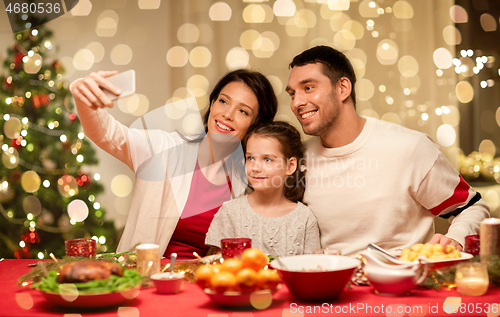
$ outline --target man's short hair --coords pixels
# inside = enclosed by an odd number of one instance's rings
[[[325,46],[317,46],[312,48],[311,48],[294,57],[293,61],[289,65],[290,69],[296,66],[303,66],[308,64],[321,63],[323,66],[323,74],[328,77],[334,86],[343,76],[350,80],[352,86],[351,95],[353,102],[355,108],[356,106],[355,88],[356,76],[353,68],[348,58],[341,52],[331,47]]]

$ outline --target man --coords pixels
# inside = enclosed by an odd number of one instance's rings
[[[461,251],[466,235],[478,234],[480,221],[489,216],[489,210],[479,194],[472,189],[452,167],[434,143],[423,134],[392,123],[357,115],[355,107],[355,74],[350,62],[343,53],[327,46],[318,46],[305,51],[294,58],[290,65],[291,70],[286,90],[291,97],[291,108],[306,134],[317,136],[308,141],[306,147],[307,187],[304,200],[316,215],[320,229],[322,246],[341,250],[343,254],[350,254],[363,249],[371,242],[387,249],[405,248],[420,242],[451,244]],[[450,220],[451,225],[446,235],[434,234],[433,220],[436,215]]]

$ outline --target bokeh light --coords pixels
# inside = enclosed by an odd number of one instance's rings
[[[409,19],[413,18],[414,14],[413,8],[410,3],[407,2],[407,1],[401,0],[394,3],[392,10],[393,8],[393,13],[396,18],[401,19]]]
[[[4,132],[6,137],[11,139],[15,139],[19,137],[20,136],[21,128],[22,130],[21,122],[18,118],[14,117],[11,117],[5,122],[4,127]]]
[[[402,90],[409,89],[411,94],[416,94],[421,85],[421,81],[419,76],[417,75],[416,75],[412,77],[408,77],[400,76],[400,82]]]
[[[197,26],[191,23],[186,23],[182,25],[178,29],[177,33],[177,37],[180,43],[194,43],[198,41],[200,34],[200,32]]]
[[[92,6],[90,0],[79,0],[77,4],[74,8],[70,10],[72,16],[87,16],[91,12]]]
[[[170,100],[165,104],[164,109],[165,112],[168,118],[175,120],[182,118],[185,115],[188,108],[188,104],[186,103],[186,99],[174,98],[177,100]]]
[[[251,4],[246,7],[243,11],[243,20],[247,23],[268,23],[272,22],[273,18],[274,18],[273,11],[270,6],[266,5],[255,4]]]
[[[401,125],[402,121],[400,116],[397,114],[392,112],[388,112],[383,115],[382,116],[380,119],[386,121]]]
[[[186,86],[187,89],[191,90],[194,96],[199,97],[200,97],[206,94],[209,88],[209,82],[207,78],[205,76],[201,75],[192,75],[188,80]]]
[[[58,190],[61,195],[65,197],[71,197],[77,194],[78,194],[78,185],[74,177],[70,175],[62,175],[58,180]]]
[[[203,46],[199,46],[194,48],[193,48],[189,54],[189,61],[193,67],[201,68],[209,65],[211,60],[211,53],[209,49]]]
[[[373,83],[368,79],[364,78],[360,78],[356,83],[356,96],[358,100],[365,101],[371,99],[373,96],[375,91],[375,87]]]
[[[290,17],[295,15],[296,11],[296,7],[295,3],[291,0],[278,0],[274,3],[273,7],[273,11],[276,16],[281,17]]]
[[[359,8],[358,9],[361,16],[365,18],[376,18],[380,15],[378,11],[379,7],[378,3],[373,0],[364,0],[359,4]]]
[[[203,123],[199,114],[197,113],[192,113],[194,114],[189,114],[184,117],[182,124],[182,128],[185,135],[198,135],[204,132],[204,130]]]
[[[161,0],[138,0],[138,5],[140,9],[147,10],[152,10],[160,8]]]
[[[283,89],[283,84],[280,78],[276,76],[271,75],[266,77],[270,82],[273,87],[275,94],[278,95],[282,93]]]
[[[119,20],[119,16],[115,11],[111,10],[106,10],[101,13],[97,20],[96,30],[95,28],[96,34],[100,37],[111,37],[115,35],[117,30]]]
[[[94,56],[90,50],[86,49],[79,49],[75,54],[73,58],[73,66],[78,70],[88,70],[93,66],[94,62]]]
[[[217,2],[213,4],[212,5],[209,10],[209,16],[211,20],[216,21],[226,21],[230,20],[232,13],[231,7],[226,3],[224,2]]]
[[[461,43],[462,39],[460,31],[454,26],[452,25],[448,25],[450,26],[446,26],[443,30],[443,38],[448,45],[457,45]]]
[[[419,65],[417,60],[413,56],[407,55],[402,57],[401,57],[399,61],[398,62],[398,68],[402,76],[407,77],[411,77],[417,75],[419,71]]]
[[[453,57],[449,50],[445,48],[441,47],[441,48],[436,49],[433,54],[433,60],[436,66],[437,67],[443,69],[447,69],[451,67],[453,65],[452,62]]]
[[[133,55],[133,51],[132,50],[128,45],[124,44],[119,44],[114,47],[111,51],[110,56],[112,62],[116,65],[126,65],[130,63],[132,59]]]
[[[20,308],[25,310],[29,310],[33,307],[34,303],[33,299],[30,293],[22,292],[19,292],[15,293],[15,300],[17,304]]]
[[[349,10],[350,5],[350,1],[348,0],[328,0],[327,3],[328,8],[333,11],[345,11]]]
[[[125,113],[129,113],[133,115],[138,117],[144,115],[149,109],[149,99],[145,95],[141,94],[134,94],[127,98],[119,99],[117,104],[120,110]]]
[[[342,29],[351,32],[354,36],[356,40],[359,40],[363,38],[364,34],[364,29],[363,25],[359,22],[354,20],[350,20],[343,24]]]
[[[22,174],[21,179],[21,185],[22,187],[26,192],[31,193],[36,192],[40,188],[41,182],[40,176],[34,171],[27,171]]]
[[[105,53],[105,50],[102,44],[98,42],[91,42],[84,48],[91,52],[94,58],[94,63],[100,62],[103,58]]]
[[[5,167],[9,169],[13,169],[17,167],[19,163],[19,155],[18,151],[15,148],[11,147],[6,151],[3,151],[2,156],[2,162],[4,166]]]
[[[468,16],[467,12],[462,6],[458,5],[455,5],[451,7],[449,11],[450,15],[451,18],[454,23],[466,23],[468,20]]]
[[[349,31],[345,30],[342,30],[337,32],[334,36],[334,40],[333,42],[335,47],[340,50],[350,50],[354,48],[356,43],[356,38],[354,34]]]
[[[330,20],[330,28],[335,32],[339,31],[343,29],[344,25],[350,21],[351,21],[351,18],[347,14],[340,12],[338,12],[333,15]]]
[[[454,127],[458,127],[461,119],[460,113],[459,109],[455,106],[449,105],[451,106],[447,106],[448,110],[448,113],[443,113],[441,117],[442,117],[443,124],[444,123],[450,125]]]
[[[35,53],[31,56],[27,55],[25,56],[26,60],[25,62],[23,58],[23,67],[25,72],[29,74],[36,74],[41,69],[42,65],[42,56],[37,53]]]
[[[89,214],[89,210],[87,204],[83,201],[79,199],[75,199],[69,203],[67,209],[68,215],[72,220],[73,218],[76,222],[80,222],[83,221],[87,218]]]
[[[249,64],[249,60],[250,56],[246,50],[240,47],[235,47],[230,50],[226,56],[226,65],[228,69],[233,70],[242,68],[246,68]]]
[[[497,30],[497,23],[495,19],[492,15],[488,13],[485,13],[481,15],[480,19],[480,23],[482,27],[485,32],[492,32]]]
[[[383,65],[391,65],[396,63],[398,59],[399,54],[399,50],[398,45],[394,41],[389,39],[385,39],[385,40],[380,41],[377,46],[377,53],[376,55],[379,62]]]
[[[241,47],[247,50],[251,50],[253,47],[254,42],[259,39],[261,35],[258,31],[251,29],[247,30],[245,30],[240,36],[240,40],[239,40]]]
[[[450,146],[454,144],[456,140],[456,132],[454,128],[452,126],[447,124],[442,124],[444,125],[439,126],[436,134],[438,143],[443,146],[446,147]]]
[[[72,302],[78,298],[79,294],[79,292],[75,284],[67,283],[62,283],[64,284],[59,284],[59,293],[62,298],[67,302]]]
[[[126,175],[122,174],[118,174],[112,179],[110,187],[113,194],[119,197],[125,197],[129,195],[132,191],[133,187],[133,183],[131,179]]]
[[[474,97],[474,90],[472,86],[469,82],[465,81],[461,81],[459,82],[458,82],[455,89],[455,93],[457,97],[458,100],[462,103],[469,103]]]
[[[486,139],[480,142],[479,149],[478,149],[480,154],[485,154],[490,156],[490,158],[494,158],[496,154],[496,146],[494,142],[488,139]]]
[[[186,65],[189,59],[189,54],[185,48],[180,46],[174,46],[168,50],[166,57],[167,63],[172,67],[182,67]]]
[[[41,213],[42,209],[42,206],[40,201],[36,196],[30,195],[24,198],[22,203],[24,212],[27,214],[32,214],[33,216],[37,216]]]

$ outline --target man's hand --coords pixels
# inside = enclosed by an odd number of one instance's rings
[[[458,251],[462,251],[463,249],[462,245],[455,240],[447,237],[441,234],[435,234],[430,241],[426,242],[432,244],[440,244],[444,246],[449,245],[450,245],[454,246]]]

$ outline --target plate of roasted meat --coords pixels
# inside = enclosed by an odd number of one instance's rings
[[[39,282],[34,284],[33,288],[39,290],[47,300],[55,304],[68,307],[81,308],[96,308],[114,306],[133,299],[139,295],[142,277],[137,271],[124,269],[120,264],[111,261],[89,260],[83,260],[66,263],[56,269],[48,271],[46,276],[42,278]]]

